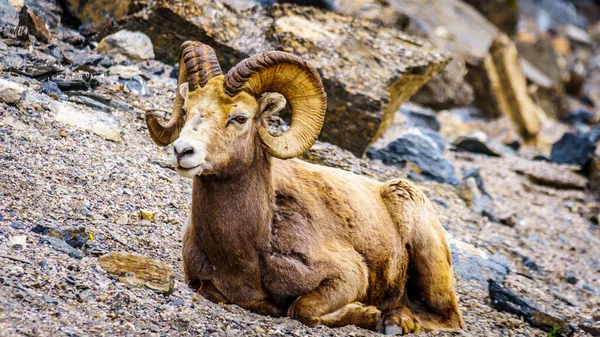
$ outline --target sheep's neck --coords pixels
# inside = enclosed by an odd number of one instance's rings
[[[271,213],[269,207],[272,194],[270,162],[264,156],[258,156],[251,168],[233,178],[223,179],[218,179],[208,176],[195,177],[193,189],[191,223],[194,227],[194,231],[201,249],[207,256],[215,268],[249,268],[258,264],[258,252],[268,244],[270,233],[270,223]]]

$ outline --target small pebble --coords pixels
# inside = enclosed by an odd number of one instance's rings
[[[17,221],[15,221],[11,223],[10,226],[15,229],[21,230],[25,229],[25,224],[23,222]]]
[[[58,304],[58,301],[52,297],[46,294],[43,297],[44,301],[45,301],[50,304]]]
[[[177,307],[182,306],[186,303],[185,302],[183,299],[178,298],[174,300],[173,299],[172,304]]]
[[[44,268],[48,267],[48,263],[45,261],[43,260],[39,262],[39,266],[43,268]]]
[[[26,244],[26,236],[22,235],[17,235],[19,236],[13,236],[7,245],[13,249],[21,249],[25,248]]]

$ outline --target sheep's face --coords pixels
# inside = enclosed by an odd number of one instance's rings
[[[225,176],[242,172],[248,168],[254,159],[257,147],[260,142],[257,136],[258,127],[268,116],[281,110],[286,104],[285,98],[281,94],[271,93],[265,94],[258,100],[253,96],[243,91],[232,97],[223,90],[223,76],[219,76],[210,80],[205,86],[190,92],[187,83],[180,84],[180,93],[184,99],[185,123],[178,138],[174,143],[174,163],[179,174],[186,177],[215,174],[221,176]]]

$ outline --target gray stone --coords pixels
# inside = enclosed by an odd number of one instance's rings
[[[62,240],[54,237],[49,236],[47,237],[43,237],[41,240],[42,243],[47,243],[53,248],[70,256],[71,257],[79,259],[83,258],[83,253],[78,249],[74,248]]]
[[[476,131],[464,136],[457,138],[453,143],[457,151],[464,151],[486,155],[494,157],[506,157],[515,156],[516,154],[514,150],[490,138],[484,133],[480,131]]]
[[[12,104],[18,102],[22,98],[25,88],[21,85],[17,83],[7,80],[0,78],[0,101],[8,104]]]
[[[401,167],[408,167],[414,170],[418,176],[425,179],[453,185],[457,185],[458,181],[455,175],[453,165],[443,157],[443,148],[440,148],[440,144],[417,128],[413,131],[406,133],[379,150],[371,149],[366,155],[371,159],[378,159],[387,165],[393,165]]]
[[[132,61],[137,62],[155,58],[155,56],[152,42],[147,35],[141,32],[134,32],[127,30],[121,30],[102,39],[96,48],[98,52],[114,55],[118,55],[120,54],[128,58]]]
[[[491,255],[467,243],[458,240],[450,236],[448,239],[452,255],[452,262],[454,271],[467,281],[473,280],[477,282],[482,288],[486,287],[488,279],[491,279],[500,282],[505,278],[512,268],[507,259],[498,255]]]

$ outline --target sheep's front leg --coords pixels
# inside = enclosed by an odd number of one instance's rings
[[[308,326],[313,327],[320,324],[324,324],[332,327],[353,324],[374,329],[380,316],[379,311],[373,307],[367,307],[354,302],[364,298],[368,284],[368,274],[365,266],[363,266],[359,255],[353,251],[339,251],[334,254],[328,254],[331,260],[317,268],[323,272],[328,271],[330,275],[323,280],[316,289],[297,298],[288,309],[288,316],[298,320]],[[337,274],[331,275],[331,270],[339,272]],[[336,261],[334,266],[331,261]]]

